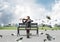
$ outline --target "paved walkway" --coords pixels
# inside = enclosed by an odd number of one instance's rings
[[[51,31],[52,30],[48,31],[50,30],[46,31],[41,31],[43,30],[39,31],[39,35],[39,36],[36,35],[36,31],[31,31],[32,35],[32,37],[31,35],[29,39],[27,38],[26,38],[25,34],[26,36],[26,31],[22,31],[20,32],[21,34],[22,35],[17,37],[16,35],[14,36],[10,35],[13,33],[17,34],[17,31],[15,30],[0,30],[0,35],[3,35],[2,39],[0,36],[0,42],[18,42],[16,40],[21,37],[24,37],[23,38],[22,42],[45,42],[42,40],[46,39],[46,35],[44,35],[47,33],[51,35],[51,36],[55,38],[55,40],[49,41],[45,41],[48,42],[60,42],[60,30],[55,31],[57,30]],[[43,32],[45,34],[41,35],[40,33]],[[25,36],[23,36],[23,35],[24,35]]]

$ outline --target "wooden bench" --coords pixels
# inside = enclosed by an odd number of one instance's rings
[[[19,23],[19,25],[17,29],[17,35],[20,35],[19,31],[22,30],[26,30],[26,25],[22,23]],[[38,35],[38,31],[39,27],[38,29],[38,23],[31,23],[31,27],[30,30],[36,30],[36,34]]]

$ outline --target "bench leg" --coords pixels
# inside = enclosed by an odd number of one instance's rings
[[[37,36],[38,34],[38,28],[37,30]]]
[[[17,36],[20,35],[19,32],[19,28],[17,28]]]

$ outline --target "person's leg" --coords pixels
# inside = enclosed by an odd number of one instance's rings
[[[27,38],[29,38],[29,29],[27,29],[26,33],[27,31]]]
[[[26,29],[27,34],[27,38],[29,38],[30,34],[30,25],[28,23],[27,27],[27,31]]]

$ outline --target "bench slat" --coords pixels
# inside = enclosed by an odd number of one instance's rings
[[[38,28],[38,24],[36,23],[31,23],[31,28]],[[21,23],[19,23],[19,28],[25,28],[27,26],[25,24]]]
[[[19,28],[19,30],[27,30],[24,28]],[[32,28],[29,30],[37,30],[37,28]]]
[[[37,23],[31,23],[31,25],[37,25]],[[20,23],[18,24],[20,25],[24,25],[26,24]]]

